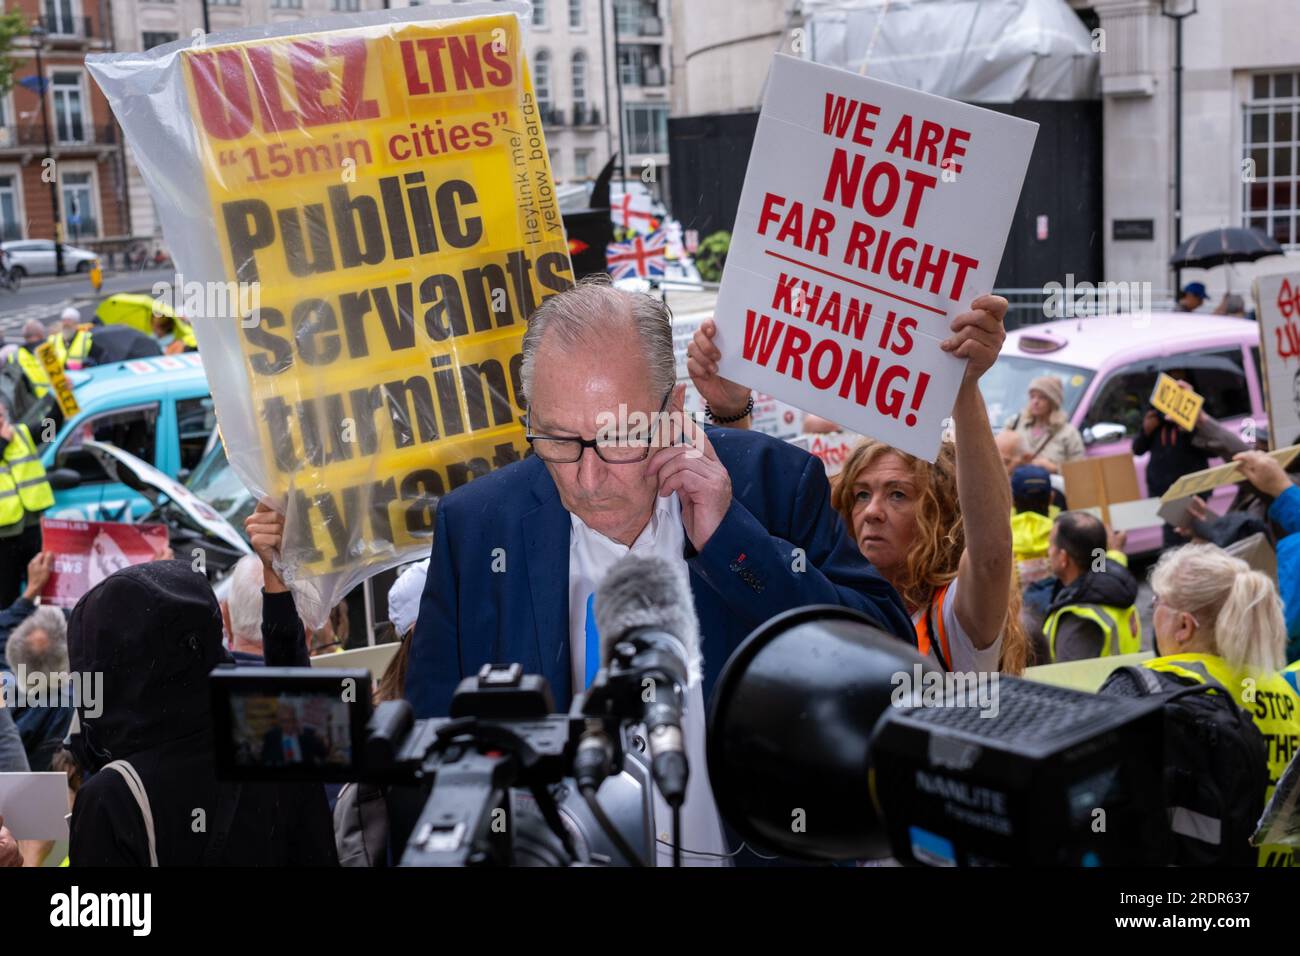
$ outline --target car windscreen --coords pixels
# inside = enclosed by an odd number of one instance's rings
[[[186,483],[187,488],[216,511],[243,536],[243,520],[255,510],[256,502],[230,466],[224,452],[223,446],[218,442],[207,454]]]
[[[1093,370],[1048,361],[1038,358],[1003,354],[980,380],[980,387],[994,428],[999,429],[1011,418],[1027,405],[1029,385],[1035,378],[1045,375],[1053,375],[1061,381],[1064,394],[1063,410],[1071,416],[1095,374]]]

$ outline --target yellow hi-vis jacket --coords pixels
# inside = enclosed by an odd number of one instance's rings
[[[1279,673],[1255,674],[1236,667],[1217,655],[1187,653],[1157,658],[1143,662],[1143,666],[1201,684],[1211,677],[1233,694],[1239,706],[1249,714],[1266,741],[1269,780],[1264,800],[1270,799],[1278,781],[1300,745],[1300,697]],[[1281,845],[1264,845],[1259,848],[1259,866],[1300,866],[1300,851]]]
[[[86,324],[78,327],[77,331],[70,345],[65,344],[64,338],[61,332],[57,332],[51,335],[48,341],[52,345],[61,367],[67,370],[78,370],[84,367],[89,356],[92,344],[92,334],[90,325]]]
[[[1021,586],[1049,577],[1051,572],[1047,561],[1048,549],[1053,522],[1053,518],[1033,512],[1013,512],[1011,521],[1013,552]]]
[[[42,364],[37,356],[25,346],[20,346],[16,352],[10,355],[9,361],[18,363],[32,386],[37,398],[43,397],[49,391],[50,385],[49,379]]]
[[[1099,657],[1136,653],[1141,650],[1141,625],[1136,606],[1123,607],[1083,603],[1066,606],[1059,609],[1048,617],[1043,626],[1043,632],[1048,641],[1051,660],[1056,661],[1055,639],[1060,621],[1066,615],[1073,614],[1096,624],[1103,632],[1103,645]]]
[[[6,446],[0,462],[0,526],[10,526],[22,520],[25,512],[39,512],[53,505],[54,497],[39,456],[38,449],[27,426],[19,423],[13,425],[13,436]]]

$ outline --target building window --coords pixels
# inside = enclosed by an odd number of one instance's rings
[[[74,72],[55,72],[52,77],[52,94],[55,119],[55,132],[57,141],[61,143],[86,143],[87,131],[83,111],[83,98],[80,73]]]
[[[583,25],[583,10],[584,0],[569,0],[568,8],[569,12],[569,25],[571,29],[582,29]]]
[[[574,176],[578,179],[587,179],[592,177],[591,169],[594,156],[594,151],[589,149],[577,149],[574,154]]]
[[[239,6],[241,1],[242,0],[209,0],[210,5],[215,6]]]
[[[620,45],[618,47],[618,63],[620,74],[620,82],[624,85],[660,87],[664,85],[664,72],[660,64],[660,52],[658,46],[648,45]]]
[[[92,174],[88,172],[63,172],[61,176],[63,211],[67,233],[74,245],[82,237],[98,236],[98,224],[95,217],[95,208],[93,197]]]
[[[547,13],[546,0],[533,0],[532,19],[532,25],[535,27],[545,28],[547,25]]]
[[[44,26],[50,34],[74,36],[77,34],[73,0],[44,0]]]
[[[361,10],[360,0],[331,0],[331,10],[341,12],[357,12]]]
[[[13,175],[0,175],[0,239],[6,240],[14,240],[23,238],[23,231],[18,212],[19,207],[18,198],[18,178]]]
[[[551,109],[552,103],[551,78],[551,57],[546,49],[536,51],[533,69],[534,90],[539,110],[545,117]]]
[[[630,154],[668,153],[667,121],[668,115],[668,104],[637,103],[625,105],[624,116],[628,150]]]
[[[585,112],[587,104],[587,56],[585,51],[579,50],[573,54],[571,69],[572,73],[572,91],[575,110],[579,112]]]
[[[653,36],[660,36],[663,32],[662,22],[659,20],[657,0],[615,0],[614,12],[617,32],[624,35]]]
[[[271,7],[274,9],[302,9],[303,4],[302,0],[271,0]]]
[[[148,50],[165,44],[177,40],[179,36],[176,32],[144,32],[142,35],[142,45],[144,50]]]
[[[1285,246],[1300,246],[1300,169],[1297,165],[1298,126],[1300,117],[1300,72],[1260,74],[1252,77],[1251,96],[1245,107],[1243,144],[1246,170],[1254,179],[1244,183],[1243,217],[1245,225],[1263,231]]]

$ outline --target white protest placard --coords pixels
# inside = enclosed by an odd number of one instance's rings
[[[774,59],[738,211],[716,310],[722,375],[932,462],[964,373],[965,363],[939,349],[955,316],[992,288],[1036,135],[1037,124],[779,54]]]
[[[1300,271],[1257,278],[1254,290],[1261,341],[1262,374],[1268,399],[1271,447],[1278,448],[1300,443]]]

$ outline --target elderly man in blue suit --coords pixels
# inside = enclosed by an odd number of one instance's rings
[[[696,686],[694,720],[702,738],[703,704],[728,656],[753,629],[784,610],[812,604],[837,604],[857,609],[902,640],[915,643],[914,629],[897,593],[860,554],[829,502],[829,486],[821,461],[787,443],[745,430],[699,426],[682,413],[684,386],[677,386],[670,314],[660,300],[597,283],[586,283],[546,299],[531,319],[523,344],[522,387],[529,400],[528,429],[533,455],[456,489],[439,502],[432,555],[411,651],[405,692],[419,717],[445,715],[458,682],[487,663],[516,663],[547,678],[561,710],[590,682],[599,664],[591,597],[610,565],[628,553],[657,555],[686,568],[702,635],[703,695]],[[636,434],[636,426],[667,410],[669,422]],[[628,422],[633,434],[610,436],[610,422]],[[974,322],[949,341],[978,334]],[[692,761],[692,779],[703,778],[701,761]]]

